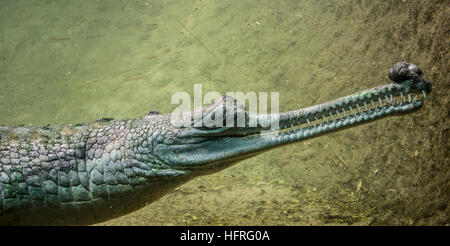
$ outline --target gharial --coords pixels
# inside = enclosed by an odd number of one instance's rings
[[[389,76],[393,83],[369,89],[325,103],[302,109],[271,115],[250,114],[236,100],[224,97],[207,107],[202,108],[200,120],[235,117],[239,114],[245,116],[246,122],[244,126],[198,127],[193,119],[190,125],[182,126],[170,121],[171,114],[150,113],[143,118],[119,120],[106,119],[87,124],[72,124],[57,126],[34,127],[30,126],[14,127],[0,126],[0,225],[83,225],[101,222],[132,212],[160,198],[178,186],[198,176],[217,172],[238,162],[277,147],[315,137],[389,116],[413,112],[422,107],[431,91],[431,83],[422,77],[422,70],[413,64],[398,62],[389,69]],[[270,127],[265,123],[277,118],[280,129],[267,133]],[[251,120],[256,120],[257,126],[252,128],[247,124]]]

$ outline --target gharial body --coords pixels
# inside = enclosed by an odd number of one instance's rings
[[[153,112],[143,118],[123,120],[102,120],[87,124],[35,127],[13,127],[0,126],[0,225],[83,225],[101,222],[132,212],[160,198],[178,186],[198,176],[216,172],[243,160],[277,147],[311,138],[349,127],[358,125],[388,116],[412,112],[421,108],[431,90],[431,83],[421,77],[421,69],[411,64],[399,62],[390,69],[389,77],[395,82],[370,89],[315,106],[273,115],[253,115],[246,112],[245,107],[228,97],[224,97],[202,110],[203,120],[234,117],[240,114],[245,116],[246,121],[256,120],[256,127],[250,127],[246,122],[244,126],[198,127],[194,118],[189,126],[171,121],[171,114],[164,115]],[[280,129],[266,134],[258,134],[269,129],[268,123],[277,118]]]

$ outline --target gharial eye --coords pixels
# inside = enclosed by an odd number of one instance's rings
[[[154,110],[150,111],[147,115],[158,115],[162,113],[158,111],[152,111]]]

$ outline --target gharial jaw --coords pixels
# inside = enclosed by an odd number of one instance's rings
[[[394,83],[372,88],[331,101],[310,107],[278,114],[258,115],[245,114],[246,120],[250,121],[253,117],[259,124],[255,127],[226,127],[213,128],[197,127],[175,127],[176,134],[175,139],[168,144],[160,144],[155,147],[154,153],[156,157],[174,168],[186,170],[200,174],[212,173],[225,168],[237,162],[254,156],[270,149],[312,138],[328,133],[359,125],[389,116],[411,113],[421,108],[431,91],[431,83],[421,77],[422,72],[417,66],[403,62],[395,64],[390,70],[388,75]],[[219,113],[227,117],[227,112],[234,112],[236,117],[239,112],[246,111],[242,105],[237,105],[235,100],[229,97],[223,97],[214,104],[203,110],[204,114]],[[278,120],[279,129],[270,131],[270,122]]]

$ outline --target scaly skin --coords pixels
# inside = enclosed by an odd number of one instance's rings
[[[326,103],[307,108],[274,115],[250,115],[245,112],[245,108],[229,97],[224,97],[201,111],[204,123],[223,114],[224,118],[244,113],[246,121],[246,126],[220,127],[200,127],[194,118],[189,125],[183,126],[172,119],[170,114],[164,115],[153,112],[143,118],[126,120],[100,120],[89,124],[37,127],[21,127],[15,128],[0,126],[0,225],[83,225],[97,223],[132,212],[158,199],[178,186],[198,176],[213,173],[268,150],[389,116],[413,112],[422,106],[427,93],[431,92],[431,84],[420,76],[422,72],[416,66],[405,63],[396,63],[388,73],[395,83],[374,88]],[[280,130],[264,135],[258,134],[269,129],[267,123],[279,118]],[[250,127],[248,123],[252,119],[257,121],[257,127]]]
[[[185,171],[173,170],[165,164],[152,157],[153,145],[159,141],[164,142],[165,136],[170,130],[163,126],[168,125],[160,115],[151,118],[97,122],[83,126],[66,125],[62,127],[33,128],[29,127],[14,128],[0,127],[0,182],[1,186],[0,201],[0,221],[5,224],[49,224],[53,225],[76,224],[90,224],[107,220],[128,213],[144,206],[156,200],[175,187],[190,179]]]

